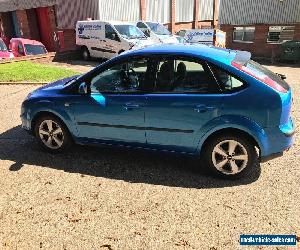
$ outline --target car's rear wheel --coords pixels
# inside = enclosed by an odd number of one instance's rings
[[[40,145],[46,150],[53,153],[58,153],[63,151],[70,147],[72,144],[72,139],[65,125],[57,118],[53,116],[43,116],[38,119],[35,124],[35,135],[38,140]]]
[[[83,46],[81,50],[82,58],[86,61],[90,60],[90,53],[87,47],[84,46],[84,48]]]
[[[220,136],[217,136],[208,141],[204,149],[203,156],[205,160],[205,163],[211,172],[220,177],[231,179],[239,178],[247,172],[251,168],[255,165],[257,158],[257,154],[254,145],[247,138],[242,136],[228,135],[224,135]]]

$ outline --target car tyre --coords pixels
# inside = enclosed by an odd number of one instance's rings
[[[47,151],[53,153],[60,153],[70,148],[73,143],[72,138],[67,128],[63,122],[59,119],[53,116],[43,116],[38,119],[35,123],[34,131],[37,139],[41,147]]]
[[[205,165],[211,173],[213,173],[215,176],[227,179],[238,179],[245,175],[257,162],[257,153],[255,147],[251,141],[247,138],[242,136],[230,135],[220,135],[212,138],[208,141],[204,147],[202,157],[204,160]]]
[[[87,47],[82,47],[81,51],[82,57],[85,61],[86,61],[90,60],[91,56],[90,58],[90,53]]]

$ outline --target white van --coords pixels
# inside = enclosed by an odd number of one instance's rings
[[[97,20],[92,20],[90,21],[78,21],[76,25],[76,45],[80,46],[83,59],[88,60],[90,57],[103,58],[109,59],[129,49],[148,46],[154,44],[153,40],[144,35],[144,33],[140,30],[133,24],[124,22],[105,22]]]
[[[151,38],[154,42],[159,43],[157,42],[164,43],[168,43],[175,44],[180,43],[180,40],[178,36],[175,36],[171,34],[171,33],[163,24],[155,22],[138,21],[136,24],[137,27],[144,32],[145,35]]]

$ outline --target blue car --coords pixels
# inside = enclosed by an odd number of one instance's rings
[[[33,133],[43,148],[53,153],[65,151],[74,143],[85,145],[116,145],[175,152],[199,156],[202,164],[220,177],[239,178],[259,161],[265,161],[282,155],[293,143],[294,126],[290,115],[292,102],[291,90],[283,76],[274,73],[252,60],[250,53],[223,49],[201,45],[182,45],[158,45],[126,52],[102,64],[86,74],[58,81],[42,87],[29,94],[22,105],[21,116],[23,128]]]

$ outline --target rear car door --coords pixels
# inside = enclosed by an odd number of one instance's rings
[[[211,121],[219,116],[222,106],[222,97],[219,86],[206,62],[184,57],[167,57],[161,59],[157,68],[158,69],[153,91],[147,94],[147,102],[145,112],[146,138],[148,146],[176,151],[194,152],[200,139],[207,130],[207,124]]]
[[[120,142],[131,143],[146,143],[144,125],[144,115],[145,97],[142,88],[147,66],[147,59],[140,58],[135,60],[126,61],[117,63],[93,75],[88,81],[90,85],[90,93],[85,95],[79,95],[72,100],[71,106],[73,110],[78,130],[78,136],[82,139]]]

